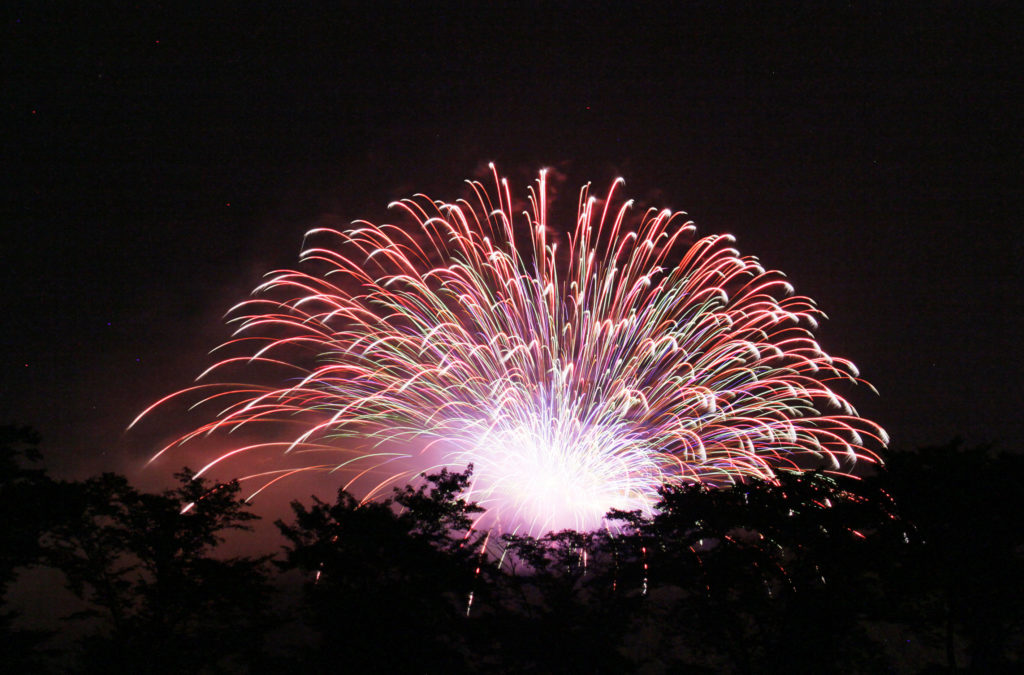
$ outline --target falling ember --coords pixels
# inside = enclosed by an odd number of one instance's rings
[[[271,422],[299,425],[287,440],[239,446],[214,458],[200,474],[224,460],[274,452],[292,463],[313,453],[336,452],[341,460],[301,464],[249,476],[261,487],[299,471],[345,469],[345,476],[374,481],[368,495],[441,466],[474,467],[471,497],[487,509],[488,524],[502,531],[542,532],[559,528],[594,529],[610,508],[652,510],[660,485],[696,482],[727,485],[751,476],[770,480],[778,470],[815,467],[846,474],[857,461],[878,462],[871,448],[887,443],[883,429],[863,418],[831,386],[836,381],[859,382],[854,364],[825,354],[812,335],[822,314],[809,298],[795,295],[782,272],[766,271],[755,258],[738,254],[729,235],[699,237],[683,213],[651,209],[639,215],[615,194],[621,178],[602,200],[581,188],[576,223],[562,240],[549,222],[545,171],[529,191],[529,209],[516,214],[508,184],[492,167],[493,191],[474,181],[471,198],[448,203],[419,196],[394,203],[404,225],[357,222],[344,231],[322,228],[309,231],[302,259],[309,271],[277,271],[230,314],[238,332],[224,348],[242,353],[223,359],[200,377],[206,382],[231,367],[283,366],[292,373],[268,384],[202,384],[175,395],[207,391],[222,413],[180,440]]]

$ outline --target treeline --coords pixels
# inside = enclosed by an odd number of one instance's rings
[[[65,619],[83,635],[72,650],[55,651],[53,635],[27,628],[12,609],[0,613],[0,662],[5,672],[203,673],[274,672],[469,672],[514,673],[730,672],[739,673],[1018,672],[1022,648],[1024,540],[1017,486],[1023,458],[959,444],[887,454],[887,468],[877,476],[853,481],[815,472],[780,474],[777,484],[753,482],[724,490],[697,486],[665,490],[656,517],[613,511],[611,532],[558,532],[541,537],[497,536],[470,529],[481,508],[460,498],[470,474],[443,471],[380,502],[363,504],[342,490],[333,502],[292,503],[293,516],[277,523],[284,547],[263,556],[226,555],[222,545],[230,531],[249,529],[255,520],[235,483],[215,485],[182,471],[177,488],[158,494],[139,492],[122,476],[107,474],[79,482],[55,481],[38,467],[38,437],[27,428],[0,429],[0,514],[5,524],[0,588],[5,594],[21,571],[35,566],[57,570],[80,608]]]

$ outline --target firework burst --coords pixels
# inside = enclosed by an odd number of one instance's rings
[[[200,473],[227,459],[271,452],[298,464],[250,476],[262,488],[298,471],[344,469],[348,479],[369,481],[367,499],[392,484],[437,467],[474,465],[472,498],[488,509],[488,517],[501,531],[596,528],[609,508],[651,510],[662,484],[728,484],[751,477],[771,480],[778,470],[817,467],[844,474],[857,462],[878,460],[868,446],[885,445],[884,431],[861,417],[833,387],[839,381],[859,382],[854,364],[826,354],[812,336],[821,313],[809,298],[797,296],[783,274],[765,270],[754,257],[740,256],[728,234],[699,237],[683,213],[651,209],[641,214],[615,194],[621,179],[599,200],[586,185],[580,192],[576,222],[564,236],[549,226],[547,175],[542,171],[521,214],[514,205],[510,188],[492,167],[494,189],[472,181],[468,197],[449,204],[419,196],[394,203],[404,225],[357,222],[343,231],[321,228],[310,231],[302,258],[308,271],[277,271],[229,315],[239,328],[225,349],[236,351],[200,376],[206,382],[233,368],[284,368],[293,371],[268,385],[202,384],[179,393],[206,391],[203,401],[220,403],[217,418],[179,440],[270,422],[298,425],[286,439],[238,447],[219,455]],[[327,463],[308,460],[320,452],[341,453]]]

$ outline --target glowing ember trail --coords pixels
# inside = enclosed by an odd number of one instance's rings
[[[868,446],[886,444],[885,432],[859,415],[831,386],[835,381],[858,381],[854,364],[825,354],[811,334],[822,314],[808,297],[795,296],[782,273],[764,270],[755,258],[739,255],[727,234],[699,238],[683,213],[653,210],[634,215],[631,202],[616,199],[617,180],[602,201],[581,189],[576,223],[564,240],[549,229],[545,172],[530,189],[528,212],[516,214],[508,184],[492,167],[494,190],[470,181],[471,198],[446,204],[420,195],[391,205],[402,214],[403,226],[356,222],[346,231],[311,230],[302,258],[307,271],[277,271],[230,314],[239,329],[224,349],[242,351],[212,366],[201,379],[236,369],[274,381],[270,384],[202,384],[171,396],[204,391],[222,409],[217,418],[179,440],[271,422],[298,426],[285,440],[237,447],[215,458],[200,473],[229,458],[281,456],[299,464],[250,476],[262,488],[298,471],[343,469],[346,479],[370,485],[368,496],[440,466],[475,467],[471,497],[487,509],[487,525],[537,534],[556,528],[595,529],[609,508],[651,510],[661,484],[701,481],[726,485],[752,476],[771,480],[776,470],[818,467],[844,474],[858,461],[878,461]],[[305,459],[325,451],[342,458],[319,463]],[[282,367],[290,374],[267,378]]]

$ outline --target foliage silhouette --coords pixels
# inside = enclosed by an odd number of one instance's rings
[[[236,483],[213,485],[184,470],[177,488],[158,494],[141,493],[122,476],[107,473],[81,482],[56,482],[28,464],[37,458],[38,435],[26,428],[0,429],[0,508],[8,525],[0,566],[0,587],[5,591],[26,566],[42,564],[58,568],[84,609],[73,616],[92,629],[76,659],[82,672],[264,672],[286,667],[316,672],[405,670],[507,673],[552,672],[927,672],[965,667],[972,672],[1015,672],[1021,654],[1023,533],[1016,484],[1023,458],[956,442],[914,453],[893,451],[880,475],[856,479],[815,472],[780,473],[776,480],[713,488],[703,485],[664,489],[656,513],[611,512],[607,531],[493,536],[473,528],[483,510],[462,498],[472,471],[435,473],[379,502],[364,503],[342,490],[334,502],[293,503],[291,521],[275,523],[287,543],[275,567],[264,557],[227,557],[220,548],[228,532],[249,529],[253,519]],[[45,635],[17,627],[17,616],[0,613],[1,658],[9,671],[67,670],[43,649]],[[282,603],[271,613],[271,587],[299,575],[307,580],[296,612]],[[283,621],[302,637],[291,650],[265,648]],[[895,636],[924,645],[915,659],[901,658]]]
[[[870,641],[857,623],[869,609],[865,600],[879,594],[871,566],[866,566],[878,539],[897,535],[887,523],[896,519],[889,497],[865,481],[843,481],[816,472],[780,474],[776,483],[754,481],[724,489],[699,485],[664,489],[656,515],[647,521],[635,513],[612,513],[625,527],[620,556],[625,584],[644,587],[650,599],[642,608],[654,633],[647,638],[663,645],[660,659],[675,667],[693,666],[746,673],[871,669],[876,665]]]
[[[471,517],[482,509],[458,497],[468,484],[469,473],[442,473],[425,476],[421,487],[396,489],[392,497],[381,502],[361,503],[342,489],[334,505],[315,499],[311,509],[293,501],[294,523],[277,522],[278,527],[289,543],[281,570],[299,569],[307,574],[308,622],[320,637],[317,653],[305,667],[332,672],[342,663],[358,672],[377,672],[398,668],[460,670],[467,668],[468,636],[462,629],[470,592],[486,583],[476,571],[484,535],[470,532]]]
[[[214,552],[228,530],[244,530],[256,516],[248,512],[248,505],[240,498],[237,482],[212,486],[186,469],[177,475],[180,486],[159,494],[140,493],[122,476],[107,473],[83,482],[62,484],[60,498],[67,508],[67,518],[53,527],[44,539],[46,561],[64,573],[68,587],[88,608],[69,618],[98,618],[105,627],[83,641],[82,668],[90,672],[189,672],[254,662],[261,655],[260,638],[270,626],[267,558],[215,556]]]
[[[1019,581],[1024,577],[1024,512],[1020,507],[1019,477],[1024,469],[1024,455],[994,452],[990,445],[966,446],[958,439],[944,445],[924,448],[914,452],[896,451],[889,453],[887,478],[905,516],[914,526],[907,554],[889,578],[891,595],[898,600],[896,620],[921,627],[925,638],[943,646],[947,670],[966,664],[971,672],[997,673],[1018,671],[1024,627],[1024,588]]]
[[[19,569],[36,564],[42,554],[39,542],[40,537],[56,518],[53,496],[54,486],[43,469],[26,467],[40,461],[40,435],[30,428],[11,425],[0,426],[0,520],[4,525],[4,533],[0,540],[0,598],[4,598],[10,586],[15,582]],[[50,636],[48,632],[17,627],[18,611],[0,611],[0,663],[12,671],[32,671],[42,668],[42,661],[49,653],[42,647]]]

